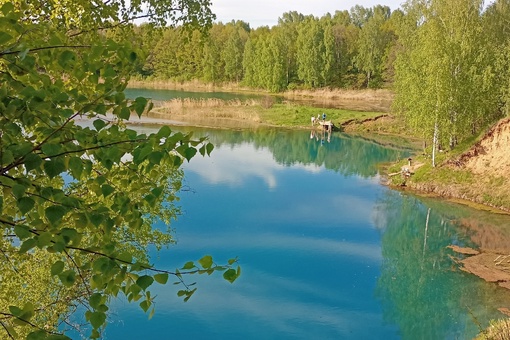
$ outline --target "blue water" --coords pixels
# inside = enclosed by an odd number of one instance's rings
[[[187,303],[175,295],[180,286],[153,286],[152,293],[156,295],[156,313],[150,321],[136,303],[130,304],[121,299],[114,302],[104,335],[106,339],[470,339],[479,332],[477,324],[487,325],[490,319],[500,316],[495,308],[510,301],[504,291],[461,271],[450,257],[454,253],[446,247],[451,244],[473,246],[468,231],[452,221],[458,216],[476,217],[477,212],[435,200],[423,201],[381,186],[376,164],[408,156],[408,150],[384,147],[370,140],[335,133],[327,138],[310,138],[310,132],[271,130],[246,131],[198,130],[195,135],[207,135],[216,146],[211,157],[197,157],[185,166],[184,190],[179,203],[184,213],[172,225],[177,243],[158,253],[152,250],[155,267],[173,269],[210,253],[218,264],[237,256],[242,269],[241,276],[233,285],[222,279],[221,274],[185,278],[189,283],[197,281],[198,290]]]
[[[185,99],[183,98],[197,99],[212,98],[226,100],[233,100],[235,99],[244,100],[256,98],[260,98],[260,95],[225,92],[217,92],[213,91],[207,92],[201,92],[189,91],[166,89],[150,89],[132,88],[128,88],[124,91],[127,98],[133,99],[139,96],[149,98],[156,101],[165,101],[175,99]]]

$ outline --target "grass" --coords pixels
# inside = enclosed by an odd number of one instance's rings
[[[347,122],[360,122],[378,117],[384,114],[380,112],[361,111],[338,109],[323,109],[310,106],[291,103],[275,104],[266,104],[266,99],[256,100],[252,99],[248,100],[224,100],[223,99],[175,99],[168,101],[160,102],[150,115],[154,117],[171,119],[184,118],[187,120],[203,120],[208,118],[213,119],[231,119],[277,126],[296,128],[307,128],[311,127],[311,117],[319,115],[326,114],[326,120],[330,120],[338,127]]]
[[[288,103],[276,104],[267,109],[261,108],[259,113],[262,121],[269,124],[274,125],[290,127],[311,127],[311,116],[315,117],[319,116],[322,120],[322,114],[326,113],[326,120],[331,120],[337,127],[351,120],[363,121],[361,120],[372,119],[383,114],[380,112],[356,111],[352,110],[338,109],[317,108],[311,106]]]

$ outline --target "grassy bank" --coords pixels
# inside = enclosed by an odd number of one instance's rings
[[[437,167],[432,167],[431,152],[430,147],[421,153],[414,156],[410,168],[407,159],[389,167],[387,172],[391,174],[389,184],[395,187],[417,192],[435,195],[462,203],[470,205],[477,209],[490,210],[494,212],[510,212],[510,197],[508,193],[510,189],[510,174],[493,171],[489,167],[482,173],[476,171],[466,164],[466,160],[461,161],[475,146],[486,138],[485,133],[466,140],[454,149],[437,153],[436,160]],[[401,174],[401,170],[406,167],[411,169],[411,175],[407,177]],[[484,152],[491,153],[492,151],[487,148]]]
[[[240,124],[245,123],[248,127],[256,124],[295,128],[312,128],[311,117],[319,116],[322,120],[322,114],[326,113],[326,120],[331,120],[338,129],[348,128],[352,130],[364,122],[374,121],[378,118],[388,116],[384,113],[372,111],[361,111],[344,109],[326,108],[325,109],[291,102],[275,103],[271,97],[264,97],[259,100],[252,99],[243,101],[239,100],[202,99],[176,99],[168,101],[159,102],[149,115],[154,118],[182,121],[202,125],[214,125],[223,126],[226,120],[235,121]]]

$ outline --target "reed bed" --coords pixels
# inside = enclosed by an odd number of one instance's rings
[[[183,99],[174,99],[167,101],[157,103],[151,113],[151,117],[160,118],[194,120],[213,119],[221,119],[246,120],[254,122],[260,122],[260,118],[257,112],[257,108],[261,105],[259,101],[253,99],[243,100],[236,99],[230,100],[224,100],[213,98],[208,98],[196,99],[187,98]]]
[[[344,100],[377,101],[389,101],[393,100],[393,92],[386,89],[367,89],[357,90],[335,89],[319,89],[315,90],[294,90],[283,92],[283,97],[294,98],[303,97],[336,100]]]

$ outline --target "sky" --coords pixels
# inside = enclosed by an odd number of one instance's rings
[[[398,8],[406,0],[320,0],[211,0],[212,4],[211,10],[217,15],[217,22],[227,23],[233,20],[242,20],[250,24],[251,29],[266,25],[270,27],[277,25],[278,19],[284,12],[296,11],[304,15],[312,14],[317,17],[320,17],[327,13],[334,14],[336,10],[349,10],[356,5],[360,5],[367,8],[370,8],[376,5],[382,5],[389,6],[392,11]]]

